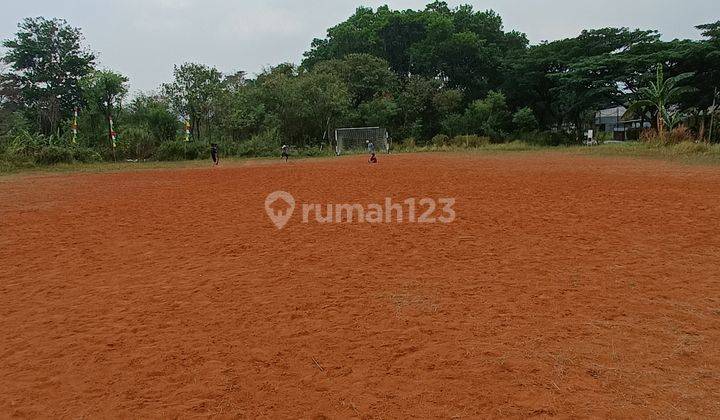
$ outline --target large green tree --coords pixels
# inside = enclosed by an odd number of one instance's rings
[[[445,79],[447,86],[465,91],[469,100],[483,97],[503,80],[502,62],[505,57],[526,48],[528,41],[524,35],[516,32],[504,32],[501,17],[492,11],[475,12],[471,6],[465,5],[451,9],[445,2],[437,1],[430,4],[423,10],[391,10],[386,6],[377,9],[359,8],[356,13],[344,22],[328,30],[327,38],[313,41],[311,50],[305,54],[304,67],[311,68],[324,61],[344,58],[351,54],[370,54],[386,60],[391,68],[400,79],[407,80],[411,76]]]
[[[122,102],[128,92],[129,87],[128,84],[129,80],[126,76],[110,70],[99,70],[92,73],[82,79],[81,83],[84,100],[87,105],[87,109],[93,115],[101,117],[104,123],[109,144],[112,144],[111,119],[116,118],[117,110],[122,107]]]
[[[291,144],[302,146],[321,143],[323,138],[327,139],[330,128],[339,126],[350,105],[350,97],[347,87],[338,76],[327,72],[301,71],[291,65],[285,64],[267,70],[258,77],[259,88],[262,90],[261,99],[272,119],[276,120],[282,134]]]
[[[59,122],[70,116],[76,106],[80,105],[82,98],[80,80],[93,70],[95,55],[83,46],[83,38],[80,29],[72,27],[63,19],[27,18],[18,25],[19,29],[14,38],[1,42],[7,51],[1,59],[11,67],[4,78],[3,83],[14,87],[19,94],[16,99],[20,101],[22,106],[32,114],[39,130],[47,134],[55,132],[59,127]]]
[[[214,67],[193,63],[186,63],[174,68],[174,82],[163,85],[163,92],[169,99],[178,115],[190,119],[193,136],[199,141],[204,133],[212,136],[212,122],[215,115],[217,100],[222,91],[223,74]]]

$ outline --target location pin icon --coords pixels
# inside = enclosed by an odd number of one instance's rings
[[[265,209],[267,214],[276,227],[280,230],[284,228],[291,218],[293,214],[296,205],[294,197],[290,194],[284,191],[275,191],[267,196],[265,203]],[[274,210],[273,205],[280,200],[284,201],[288,206],[287,210]]]

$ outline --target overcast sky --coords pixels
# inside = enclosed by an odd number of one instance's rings
[[[40,16],[65,18],[74,26],[81,27],[91,49],[98,53],[100,66],[122,72],[130,77],[133,90],[149,90],[170,79],[174,64],[191,61],[212,65],[225,72],[240,70],[255,73],[266,66],[288,61],[298,63],[314,38],[324,36],[328,28],[346,19],[360,5],[376,7],[385,3],[394,9],[422,8],[431,1],[400,0],[394,1],[351,0],[18,0],[4,0],[0,17],[0,39],[12,37],[21,18]],[[493,9],[502,15],[507,29],[525,32],[533,43],[578,35],[581,29],[614,26],[660,30],[666,39],[679,38],[699,38],[694,25],[720,20],[720,0],[477,0],[473,1],[447,1],[452,7],[462,3],[472,4],[477,10]]]

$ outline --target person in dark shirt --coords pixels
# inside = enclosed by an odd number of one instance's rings
[[[283,145],[281,149],[282,155],[281,154],[281,159],[285,159],[286,163],[288,161],[289,157],[289,146],[287,145]]]
[[[215,166],[219,165],[219,149],[217,144],[212,142],[211,147],[211,155],[213,162]]]

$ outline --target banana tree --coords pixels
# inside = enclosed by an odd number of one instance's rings
[[[663,116],[663,121],[665,126],[670,130],[674,129],[677,125],[681,123],[684,117],[684,115],[680,112],[673,112],[671,113],[666,110]]]
[[[673,122],[667,109],[668,105],[677,99],[682,94],[693,91],[694,88],[686,86],[677,86],[680,82],[693,76],[693,73],[684,73],[674,77],[668,78],[664,78],[663,65],[657,64],[656,82],[650,82],[648,87],[641,88],[638,93],[641,99],[631,104],[627,112],[635,112],[647,109],[655,109],[657,112],[657,123],[658,133],[661,139],[664,138],[664,127],[667,121],[671,126]]]

